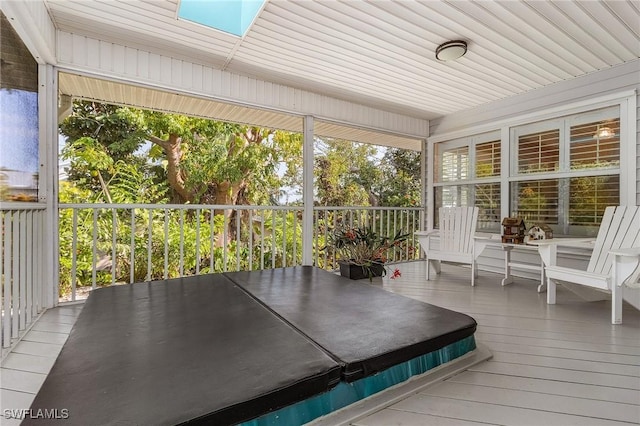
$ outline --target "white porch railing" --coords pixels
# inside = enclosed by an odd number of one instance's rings
[[[301,207],[258,206],[112,204],[60,204],[60,283],[63,293],[69,293],[67,300],[77,300],[79,287],[95,289],[98,285],[105,285],[172,278],[202,273],[271,268],[296,265],[301,263]]]
[[[0,243],[2,255],[0,259],[0,287],[2,291],[1,338],[3,348],[9,348],[14,341],[20,336],[43,309],[43,288],[42,284],[44,277],[43,269],[45,250],[44,238],[45,220],[45,206],[37,204],[17,203],[3,203],[0,207],[0,223],[2,234]]]
[[[61,204],[59,208],[60,243],[60,284],[63,301],[73,301],[85,297],[86,290],[106,285],[172,278],[203,273],[263,269],[300,265],[302,261],[302,207],[294,206],[158,205],[132,204]],[[401,229],[413,239],[413,232],[419,229],[420,208],[396,208],[335,207],[316,209],[314,217],[314,264],[327,269],[337,268],[335,254],[322,250],[329,232],[339,223],[371,225],[382,234],[394,234]],[[412,246],[403,251],[396,250],[388,255],[389,261],[403,261],[417,258],[420,254],[412,240]]]
[[[351,226],[370,227],[380,235],[393,237],[398,232],[408,235],[408,244],[401,249],[395,247],[387,253],[388,262],[399,262],[418,259],[421,255],[421,251],[417,247],[418,243],[414,235],[415,231],[420,230],[422,208],[414,207],[314,207],[314,255],[315,265],[328,269],[338,269],[336,253],[330,250],[322,250],[331,232],[339,226]]]

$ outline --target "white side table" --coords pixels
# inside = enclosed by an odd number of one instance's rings
[[[513,282],[513,277],[511,273],[511,268],[516,267],[522,269],[538,271],[540,272],[540,283],[537,289],[538,293],[540,293],[546,290],[546,278],[543,260],[539,258],[539,264],[516,262],[511,261],[511,252],[515,249],[529,251],[529,252],[534,251],[538,254],[538,247],[525,244],[502,243],[502,247],[505,255],[505,277],[502,281],[503,286]]]
[[[537,290],[539,293],[546,290],[546,279],[543,260],[541,258],[539,264],[516,262],[512,261],[511,255],[513,250],[523,250],[538,253],[538,247],[525,244],[502,243],[500,236],[495,235],[491,237],[476,237],[474,250],[478,257],[485,248],[490,246],[500,248],[504,254],[504,277],[501,282],[502,287],[513,283],[512,267],[529,270],[540,271],[540,283]]]

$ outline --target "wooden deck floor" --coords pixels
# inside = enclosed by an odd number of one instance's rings
[[[536,292],[537,282],[517,278],[511,286],[501,287],[499,275],[481,272],[475,288],[469,286],[468,269],[444,265],[442,273],[436,280],[424,281],[425,263],[416,262],[401,265],[402,277],[395,280],[386,279],[374,284],[396,293],[468,314],[478,321],[477,342],[491,352],[493,357],[461,373],[420,390],[412,395],[390,405],[384,403],[372,414],[357,417],[348,423],[360,426],[497,424],[504,425],[585,425],[640,424],[640,312],[625,304],[622,325],[610,325],[610,302],[584,302],[562,288],[558,289],[558,305],[547,306],[544,295]],[[82,307],[71,305],[47,311],[3,362],[0,377],[2,415],[5,408],[27,408],[44,380]],[[13,425],[19,422],[3,418],[1,424]]]

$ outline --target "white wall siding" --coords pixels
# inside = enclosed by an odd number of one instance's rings
[[[125,46],[101,41],[65,32],[57,31],[57,59],[59,67],[88,73],[101,77],[149,85],[159,88],[210,97],[218,100],[270,109],[298,115],[311,115],[319,119],[408,136],[422,138],[428,134],[429,124],[427,120],[405,116],[310,92],[260,80],[194,63]]]
[[[638,181],[636,187],[636,194],[637,192],[636,201],[636,205],[640,205],[640,90],[638,90],[637,103],[636,102],[637,110],[636,114],[637,118],[637,124],[636,129],[637,133],[636,140],[637,147],[636,152],[637,158],[636,162],[637,166],[637,170],[636,174]],[[640,76],[637,77],[640,79]]]
[[[9,0],[4,0],[0,2],[0,7],[5,15],[11,22],[13,27],[32,54],[37,62],[41,64],[47,63],[51,64],[55,64],[55,50],[56,30],[51,20],[44,2],[39,1]]]

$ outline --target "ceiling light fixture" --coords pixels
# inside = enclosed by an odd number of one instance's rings
[[[467,51],[467,42],[460,40],[455,40],[446,42],[437,47],[436,52],[436,58],[441,61],[448,61],[455,60],[463,56]]]

